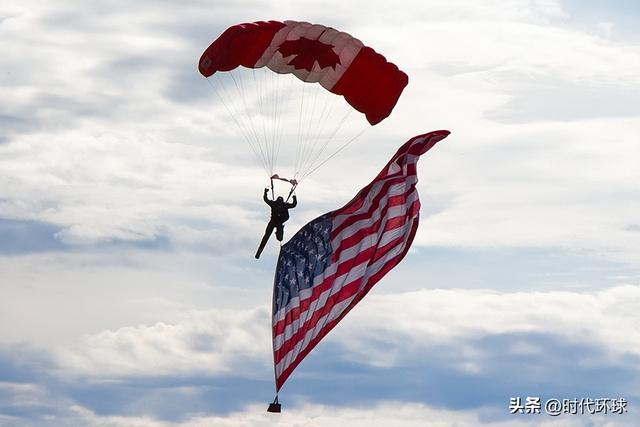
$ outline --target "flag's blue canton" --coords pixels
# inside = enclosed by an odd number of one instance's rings
[[[331,252],[330,238],[332,225],[330,214],[325,214],[312,221],[299,230],[281,249],[276,269],[273,304],[275,313],[287,304],[290,299],[299,295],[300,290],[312,287],[314,278],[325,270],[330,260]]]

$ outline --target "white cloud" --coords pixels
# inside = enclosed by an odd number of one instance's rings
[[[236,262],[237,260],[190,252],[149,252],[120,247],[93,252],[74,252],[48,253],[6,257],[0,257],[1,287],[3,296],[0,300],[0,343],[22,342],[45,350],[75,342],[80,336],[94,334],[98,331],[115,330],[132,325],[177,324],[192,310],[227,309],[251,310],[266,303],[271,295],[270,282],[271,272],[264,272],[269,267]]]
[[[22,138],[19,143],[0,148],[4,155],[0,163],[5,180],[4,201],[0,202],[0,213],[4,218],[46,221],[62,228],[58,236],[63,242],[79,244],[118,240],[151,240],[158,237],[176,238],[176,244],[189,243],[189,239],[180,229],[189,229],[189,221],[204,222],[208,229],[215,227],[226,230],[236,229],[248,237],[247,228],[258,225],[257,218],[230,198],[229,189],[234,187],[239,191],[248,186],[233,181],[233,174],[243,173],[250,176],[252,172],[243,167],[233,167],[218,163],[213,159],[211,150],[199,147],[161,141],[154,138],[133,139],[126,135],[104,135],[96,137],[73,133],[43,139],[41,135]],[[226,232],[207,238],[206,234],[199,239],[207,242],[209,246],[223,246],[227,249],[240,240],[238,234]]]
[[[639,235],[626,227],[635,223],[639,211],[636,183],[640,177],[632,161],[636,145],[632,132],[638,120],[599,120],[580,124],[548,124],[531,129],[531,133],[521,135],[516,127],[496,139],[500,141],[515,141],[513,145],[488,146],[476,150],[483,153],[483,160],[467,159],[461,149],[453,146],[459,139],[441,149],[455,151],[456,161],[445,159],[443,165],[425,155],[422,191],[424,204],[428,206],[430,193],[436,199],[449,196],[452,200],[445,209],[424,219],[417,238],[419,243],[451,246],[482,247],[536,247],[555,246],[571,251],[593,251],[606,258],[614,258],[634,263],[640,256],[637,251]],[[430,182],[429,178],[438,174],[437,182]],[[523,154],[518,157],[513,156],[515,150]],[[449,168],[460,167],[460,171]]]
[[[603,362],[620,360],[629,355],[640,356],[640,333],[636,326],[640,320],[635,308],[640,302],[640,287],[628,285],[593,292],[497,292],[485,290],[427,290],[396,294],[370,296],[327,338],[347,349],[341,357],[375,366],[402,366],[403,360],[422,352],[438,352],[441,347],[456,348],[457,357],[449,361],[458,369],[480,373],[492,357],[476,344],[483,338],[505,334],[542,334],[560,338],[568,344],[593,346],[602,352]],[[269,343],[269,311],[265,308],[250,310],[216,310],[193,312],[177,324],[160,323],[150,326],[126,327],[113,331],[105,331],[85,337],[73,346],[58,353],[58,362],[65,371],[85,376],[103,378],[207,373],[217,375],[235,370],[251,376],[254,368],[262,372],[271,361]],[[513,340],[511,351],[515,354],[534,354],[547,351],[533,343]],[[381,340],[387,344],[379,346]]]
[[[266,404],[251,404],[227,414],[193,414],[181,420],[172,421],[148,415],[121,415],[99,414],[84,406],[63,399],[52,391],[33,384],[6,383],[0,383],[0,393],[12,392],[9,402],[3,402],[18,410],[12,415],[0,415],[0,421],[7,426],[31,425],[36,427],[54,424],[61,427],[82,425],[89,427],[191,427],[208,426],[241,427],[292,426],[325,426],[342,425],[359,426],[442,427],[485,426],[489,427],[572,426],[587,426],[592,421],[613,426],[633,426],[633,419],[626,415],[586,416],[568,415],[557,417],[551,417],[543,413],[534,415],[509,415],[507,401],[504,408],[483,407],[473,410],[449,410],[423,404],[410,402],[381,401],[369,406],[337,406],[313,404],[305,401],[283,403],[283,412],[279,414],[266,413]],[[35,416],[30,416],[22,411],[32,405],[39,413]],[[59,406],[64,402],[67,406]]]
[[[216,375],[231,373],[233,368],[241,365],[246,368],[234,372],[251,376],[255,373],[246,366],[264,367],[261,371],[269,372],[268,363],[270,359],[269,318],[266,308],[248,311],[232,310],[220,310],[192,313],[187,320],[172,325],[160,323],[150,326],[126,327],[113,331],[103,331],[98,334],[85,337],[73,347],[62,349],[57,353],[58,362],[66,374],[80,375],[84,377],[117,378],[142,376],[187,375],[207,374]]]
[[[404,359],[420,353],[436,351],[442,345],[456,349],[456,356],[450,361],[464,371],[471,370],[482,372],[484,363],[490,364],[491,356],[476,345],[483,338],[505,334],[542,334],[559,338],[568,344],[594,346],[603,353],[601,362],[623,360],[628,356],[640,356],[640,332],[637,327],[640,321],[635,309],[640,301],[640,286],[626,285],[598,291],[582,292],[557,291],[543,292],[498,292],[486,290],[426,290],[398,294],[372,295],[352,313],[332,335],[330,339],[339,342],[350,351],[348,358],[376,366],[401,366]],[[538,348],[529,343],[513,340],[511,351],[515,354],[544,352],[549,349]],[[381,339],[387,344],[383,347],[378,346]]]
[[[592,420],[613,426],[634,425],[624,415],[599,416],[594,416],[589,418],[577,416],[551,417],[545,414],[529,415],[514,415],[508,418],[506,406],[501,418],[495,419],[496,411],[492,410],[493,417],[488,418],[486,410],[472,411],[450,411],[416,403],[394,402],[381,402],[372,407],[340,407],[306,404],[290,407],[285,406],[281,414],[269,414],[265,412],[265,405],[256,404],[248,406],[242,410],[225,415],[211,416],[193,416],[184,421],[166,421],[147,416],[129,416],[99,415],[81,406],[75,405],[63,416],[56,419],[58,425],[62,427],[81,424],[88,427],[198,427],[202,426],[239,427],[296,426],[318,427],[322,426],[345,425],[360,427],[396,426],[401,427],[467,427],[476,426],[499,427],[530,427],[534,426],[557,427],[587,426]]]

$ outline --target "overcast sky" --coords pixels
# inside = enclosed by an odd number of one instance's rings
[[[640,423],[640,188],[640,3],[630,0],[379,1],[48,1],[25,0],[0,4],[0,426],[408,426],[634,426]],[[300,365],[281,391],[282,415],[266,414],[266,404],[274,396],[269,304],[278,245],[271,241],[259,262],[252,258],[270,213],[261,200],[266,176],[196,67],[200,54],[224,29],[238,22],[293,19],[328,25],[350,33],[383,54],[411,77],[391,117],[370,129],[301,185],[285,238],[319,214],[340,207],[368,183],[402,143],[419,133],[446,128],[453,133],[419,160],[421,223],[411,251]],[[630,409],[625,415],[510,415],[509,398],[626,398]]]

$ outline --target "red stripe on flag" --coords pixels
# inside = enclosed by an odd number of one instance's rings
[[[386,212],[389,208],[402,205],[415,192],[415,187],[411,186],[408,190],[403,193],[391,196],[386,195],[387,199],[383,204],[381,199],[379,199],[372,201],[372,205],[367,211],[352,216],[346,219],[336,228],[336,232],[332,231],[332,239],[336,239],[340,238],[340,234],[344,232],[350,226],[360,221],[372,218],[380,208]],[[342,239],[345,240],[350,237],[346,237]]]
[[[391,223],[391,225],[385,225],[384,231],[394,227],[398,227],[403,225],[405,217],[405,215],[388,218],[386,216],[390,208],[400,205],[406,202],[407,196],[406,198],[403,194],[401,203],[398,203],[392,206],[386,205],[380,210],[380,218],[370,225],[365,227],[360,228],[348,237],[342,239],[339,246],[336,251],[338,254],[338,258],[340,252],[356,245],[361,242],[364,238],[368,237],[380,231],[380,226],[384,223]],[[409,193],[409,196],[416,190],[412,189]]]
[[[342,264],[344,268],[344,274],[354,267],[360,265],[364,260],[369,260],[368,265],[372,265],[391,251],[402,244],[405,240],[405,236],[400,236],[381,246],[373,246],[360,253],[355,257]],[[288,325],[297,320],[321,294],[319,291],[314,298],[313,296],[302,301],[298,307],[302,310],[296,310],[290,317],[288,312],[283,320],[274,325],[274,337],[283,333]],[[415,200],[405,216],[395,217],[393,221],[388,221],[384,229],[383,234],[394,229],[401,228],[407,225],[412,218],[417,215],[420,204],[419,200]],[[315,327],[316,323],[323,316],[316,316],[317,311],[309,318],[305,317],[304,323],[298,326],[297,335],[292,336],[283,343],[283,348],[291,340],[298,336],[298,340],[303,338],[307,331]],[[342,287],[339,292],[329,296],[322,308],[330,308],[334,305],[339,303],[352,295],[348,294],[343,298],[336,297],[336,295],[343,295],[343,289],[350,286],[349,290],[354,287],[356,282],[360,282],[361,276],[350,283]],[[322,287],[326,290],[330,289],[335,281],[334,277],[341,277],[340,270],[336,273],[315,287],[318,288]]]
[[[389,260],[381,270],[370,278],[364,288],[359,293],[356,298],[352,301],[336,319],[327,323],[320,331],[309,343],[276,378],[276,390],[279,390],[294,370],[299,364],[308,354],[348,313],[371,289],[378,281],[405,257],[415,236],[419,220],[415,217],[407,241],[401,253]]]
[[[352,212],[346,212],[349,216],[343,219],[338,226],[333,229],[331,233],[333,240],[346,228],[356,222],[370,217],[380,206],[382,201],[385,197],[389,197],[388,193],[392,185],[404,183],[408,177],[402,177],[385,180],[384,183],[380,188],[377,193],[369,202],[370,205],[366,211],[355,214],[358,209],[354,210],[348,209]],[[335,217],[341,216],[345,215],[344,209],[351,206],[351,204],[356,203],[362,206],[370,194],[361,192],[343,208],[335,211]],[[412,184],[405,194],[411,191],[413,187]]]
[[[287,325],[298,319],[321,294],[331,288],[335,279],[345,274],[354,267],[359,265],[366,260],[372,258],[371,264],[380,258],[381,254],[387,253],[376,246],[372,246],[358,253],[355,257],[344,260],[338,266],[336,272],[327,277],[319,284],[313,287],[311,295],[304,299],[300,300],[298,305],[294,306],[285,314],[285,318],[277,322],[274,326],[274,331],[278,336],[282,333]],[[380,231],[380,225],[386,221],[385,226],[382,231],[383,234],[396,228],[401,228],[408,222],[407,217],[415,215],[419,209],[419,200],[415,200],[405,215],[394,217],[390,219],[381,218],[374,224],[370,227],[372,232],[366,235],[362,235],[360,241],[364,238]],[[376,253],[378,258],[373,258]],[[295,313],[290,314],[291,310]]]

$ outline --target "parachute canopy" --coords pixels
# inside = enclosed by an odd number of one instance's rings
[[[205,50],[199,61],[199,72],[207,78],[220,71],[229,71],[241,66],[249,68],[259,68],[266,67],[279,74],[291,73],[304,82],[317,82],[332,93],[343,96],[352,107],[364,114],[371,125],[375,125],[387,117],[391,112],[408,81],[408,76],[378,53],[347,33],[321,25],[292,21],[263,21],[236,25],[229,28]]]

